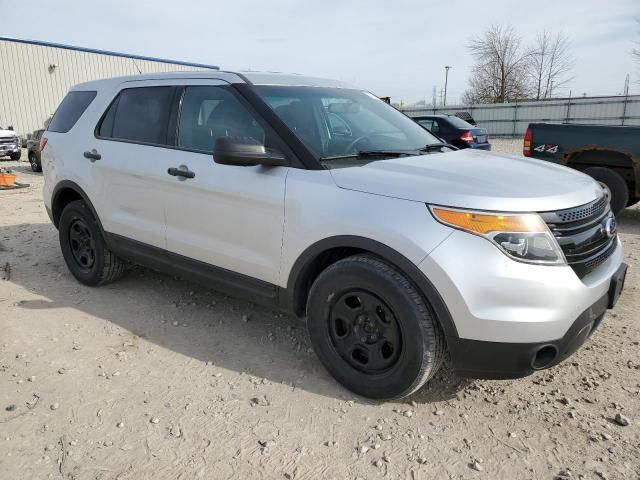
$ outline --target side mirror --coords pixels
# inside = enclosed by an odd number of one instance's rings
[[[269,166],[288,166],[287,160],[281,153],[271,152],[267,152],[264,146],[251,137],[218,137],[214,143],[213,154],[214,161],[219,164],[238,166],[254,166],[258,165]]]

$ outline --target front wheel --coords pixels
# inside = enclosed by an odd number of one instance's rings
[[[21,156],[21,152],[18,152],[18,153],[10,155],[11,160],[16,161],[20,160]]]
[[[121,277],[125,272],[126,263],[107,248],[97,222],[84,201],[78,200],[69,203],[62,212],[59,225],[59,240],[64,259],[70,271],[79,282],[89,286],[96,286],[109,283]]]
[[[443,333],[431,308],[403,273],[394,266],[373,255],[363,254],[346,258],[331,265],[321,273],[312,286],[307,303],[307,319],[311,342],[320,360],[331,374],[347,388],[362,396],[379,399],[402,398],[418,390],[437,372],[444,358],[445,343]]]

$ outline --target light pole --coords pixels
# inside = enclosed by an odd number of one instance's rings
[[[452,67],[447,65],[447,66],[443,67],[445,68],[445,80],[444,93],[443,106],[446,106],[447,86],[448,80],[448,75],[449,69],[453,68]]]

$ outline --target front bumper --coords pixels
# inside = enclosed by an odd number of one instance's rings
[[[0,145],[0,156],[2,156],[19,153],[21,150],[21,146],[18,144],[4,144]]]
[[[624,274],[626,267],[622,262],[622,248],[618,239],[615,251],[604,263],[580,280],[569,266],[541,266],[522,263],[509,259],[487,240],[464,232],[456,231],[420,263],[420,270],[431,280],[447,306],[455,325],[456,333],[447,335],[447,341],[454,369],[463,375],[480,378],[514,378],[529,374],[538,368],[547,368],[565,359],[581,346],[599,324],[614,295],[616,300],[624,280],[616,282],[611,280]],[[616,294],[609,293],[614,283],[618,285]]]

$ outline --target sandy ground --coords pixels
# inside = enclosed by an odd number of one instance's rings
[[[619,220],[626,260],[631,266],[626,289],[614,313],[609,313],[589,344],[560,366],[517,381],[470,381],[458,378],[446,368],[424,389],[405,402],[375,402],[354,396],[331,379],[310,349],[305,327],[300,321],[177,279],[139,268],[117,283],[97,289],[80,286],[67,271],[58,246],[57,233],[42,208],[42,175],[31,173],[27,163],[2,162],[2,166],[15,166],[20,181],[32,184],[29,189],[0,192],[0,267],[10,265],[10,273],[0,272],[0,303],[0,478],[129,479],[255,478],[262,479],[448,479],[640,479],[640,267],[640,208],[628,209]],[[519,141],[494,141],[495,150],[519,152]],[[621,413],[631,424],[622,427],[614,418]]]

